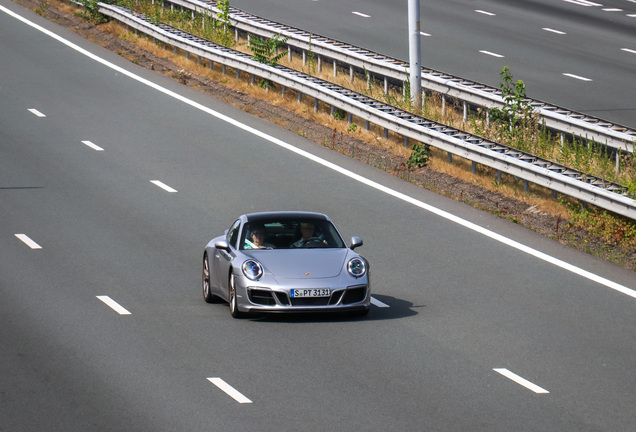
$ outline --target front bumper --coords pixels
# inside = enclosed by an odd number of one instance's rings
[[[357,284],[341,289],[332,289],[330,297],[290,298],[288,290],[275,290],[264,287],[246,287],[246,294],[239,303],[240,311],[253,312],[272,312],[276,313],[295,312],[337,312],[369,310],[371,298],[369,284]]]

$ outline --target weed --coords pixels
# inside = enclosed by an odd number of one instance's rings
[[[423,167],[427,165],[430,159],[430,150],[428,146],[423,146],[416,143],[411,146],[412,152],[407,162],[408,169],[411,170],[415,168],[419,168]]]

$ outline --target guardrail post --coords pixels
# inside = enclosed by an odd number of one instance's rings
[[[289,44],[287,47],[288,57],[288,62],[292,63],[292,48]]]
[[[409,147],[409,140],[408,136],[404,136],[404,147],[407,148]]]
[[[238,69],[236,69],[236,78],[239,79],[240,79],[240,70]]]
[[[615,173],[618,174],[619,174],[620,168],[620,156],[621,150],[619,149],[616,150],[615,163]]]
[[[473,162],[472,160],[471,169],[472,174],[476,174],[477,170],[477,164],[474,160]]]
[[[286,92],[286,86],[282,86],[281,95],[283,97],[285,96]]]
[[[388,94],[388,81],[386,77],[384,77],[384,93],[385,95]]]
[[[501,170],[497,170],[497,183],[501,183],[502,181],[502,174]]]
[[[370,130],[370,121],[366,120],[365,123],[365,130],[368,131]]]
[[[337,75],[337,62],[334,58],[333,63],[333,73],[334,79]]]
[[[303,66],[304,67],[306,67],[307,63],[307,59],[306,52],[305,50],[302,50],[302,56],[303,62],[302,60]]]
[[[348,125],[351,125],[352,123],[352,117],[353,117],[352,113],[348,113],[348,121],[347,119]]]
[[[466,123],[467,121],[468,112],[466,100],[465,102],[464,100],[463,105],[463,122]]]
[[[446,100],[445,95],[442,95],[442,116],[443,118],[446,114]]]
[[[452,164],[453,158],[453,154],[449,152],[447,154],[447,159],[448,163]]]
[[[322,62],[321,57],[319,54],[317,57],[317,65],[318,73],[321,73],[322,71]]]
[[[297,97],[298,103],[302,103],[302,94],[299,90],[298,95],[298,99]]]
[[[317,98],[315,98],[314,105],[314,112],[317,112],[319,107],[319,99]]]
[[[227,67],[224,63],[222,66],[222,73],[225,74],[226,74]]]
[[[528,193],[529,189],[529,184],[528,180],[523,180],[524,189],[524,193]]]
[[[349,69],[350,71],[350,83],[353,83],[354,79],[354,73],[353,66],[350,65]]]

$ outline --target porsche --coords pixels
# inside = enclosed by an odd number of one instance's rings
[[[366,315],[370,309],[371,299],[368,262],[354,250],[364,243],[359,237],[352,237],[348,246],[329,217],[321,213],[284,211],[253,213],[242,215],[236,219],[224,235],[214,238],[206,245],[203,256],[202,284],[203,298],[207,303],[228,302],[232,317],[238,318],[254,312],[330,312],[339,311],[357,315]]]

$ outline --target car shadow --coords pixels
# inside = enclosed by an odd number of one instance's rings
[[[351,313],[343,312],[311,313],[300,313],[278,314],[256,313],[247,317],[248,320],[263,322],[280,323],[309,323],[332,322],[371,321],[397,319],[413,316],[418,314],[417,309],[425,307],[427,305],[415,305],[411,302],[389,296],[374,294],[373,298],[381,303],[374,302],[367,316],[357,316]]]

